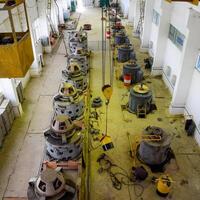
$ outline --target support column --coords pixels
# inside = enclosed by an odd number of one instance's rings
[[[172,4],[165,1],[162,1],[161,4],[160,18],[158,19],[160,20],[158,29],[158,33],[156,45],[154,53],[154,60],[152,68],[152,75],[161,75],[163,70],[164,57],[167,43],[169,31],[170,22],[172,10]]]
[[[124,16],[125,17],[129,16],[128,15],[129,9],[129,0],[120,0],[120,2]]]
[[[196,64],[196,60],[199,54],[200,44],[200,29],[196,28],[200,26],[200,13],[191,8],[187,25],[188,31],[185,40],[180,63],[179,68],[178,76],[175,87],[170,108],[170,113],[173,114],[183,114],[184,112],[185,105],[189,91],[192,79],[192,76],[194,71],[194,67]]]
[[[149,47],[150,36],[150,32],[152,24],[152,20],[153,8],[155,0],[149,0],[145,2],[145,8],[144,19],[143,30],[141,38],[141,50],[147,51]]]
[[[60,24],[64,24],[64,8],[66,7],[63,7],[62,1],[57,1],[57,2],[59,9],[59,14],[58,12],[59,16],[59,20]]]
[[[130,22],[133,26],[134,18],[134,14],[133,10],[134,6],[134,1],[136,0],[129,0],[129,4],[128,13],[128,18],[129,24]]]
[[[41,1],[39,1],[37,2],[38,6],[38,9],[40,24],[42,28],[41,30],[42,32],[41,34],[41,38],[46,39],[48,40],[46,41],[49,41],[50,29],[49,23],[47,19],[46,13],[47,7],[47,1],[45,0]],[[51,53],[52,49],[52,48],[50,44],[50,42],[48,45],[44,47],[45,52],[47,53]]]
[[[16,116],[18,117],[22,115],[23,112],[21,104],[19,101],[18,95],[17,94],[16,87],[14,79],[2,78],[0,80],[0,88],[4,96],[11,101],[15,115]]]
[[[32,47],[34,56],[34,60],[31,66],[30,71],[30,75],[33,77],[40,76],[42,71],[42,66],[40,60],[40,54],[42,54],[42,48],[40,43],[36,44],[36,39],[35,41],[33,35],[32,31],[33,31],[31,27],[30,30],[32,42]],[[39,49],[41,49],[41,52],[38,52]]]
[[[135,34],[135,32],[137,28],[140,16],[140,0],[134,0],[134,5],[133,9],[134,15],[134,24],[133,35],[136,35],[137,36],[137,34]]]
[[[36,40],[38,39],[34,37],[35,35],[33,33],[33,24],[36,20],[36,19],[38,20],[39,15],[37,7],[37,4],[36,0],[32,0],[35,2],[33,2],[36,6],[31,6],[29,1],[27,1],[27,9],[29,24],[29,30],[31,35],[32,45],[33,52],[34,56],[34,60],[31,66],[30,71],[30,75],[33,76],[40,76],[42,69],[39,58],[39,56],[42,52],[42,49],[41,52],[38,52],[38,49],[41,49],[41,43]]]

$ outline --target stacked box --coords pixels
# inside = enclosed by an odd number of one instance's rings
[[[21,81],[17,81],[16,85],[16,89],[19,100],[20,103],[22,103],[24,99],[23,93],[23,89],[22,82]]]
[[[15,117],[14,114],[13,108],[11,103],[10,100],[6,99],[4,99],[0,106],[0,110],[5,110],[7,114],[8,118],[10,124],[12,125]]]
[[[9,117],[5,109],[0,109],[0,115],[2,118],[6,131],[7,135],[8,134],[11,128],[11,124],[9,118]]]
[[[0,105],[2,103],[4,99],[4,96],[1,92],[0,94]]]
[[[2,116],[0,116],[0,147],[1,147],[5,136],[7,132],[6,131],[6,127],[5,129],[4,122]]]
[[[9,133],[10,130],[13,123],[15,117],[12,105],[10,101],[11,100],[5,99],[4,99],[0,105],[0,115],[2,118],[5,128],[7,133]]]

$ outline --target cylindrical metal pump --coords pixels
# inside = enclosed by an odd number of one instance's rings
[[[125,34],[124,32],[120,33],[116,33],[115,36],[115,44],[117,45],[121,45],[125,43],[129,43],[129,39],[128,38]]]
[[[164,163],[168,157],[169,150],[170,148],[171,136],[167,134],[164,130],[158,127],[150,126],[144,130],[142,137],[143,136],[144,137],[141,142],[139,146],[138,152],[139,158],[140,159],[146,164],[151,166],[156,165],[160,165]]]
[[[142,84],[138,84],[131,88],[130,91],[128,106],[128,109],[130,112],[137,113],[138,108],[144,108],[147,114],[151,111],[152,95],[152,93],[146,85]]]
[[[122,45],[124,46],[120,46],[118,49],[118,62],[126,62],[130,60],[136,60],[136,56],[133,48],[131,45]]]
[[[125,29],[125,27],[121,25],[114,25],[111,27],[112,33],[119,33]]]
[[[135,63],[136,62],[130,62],[132,63],[125,64],[123,67],[123,73],[122,75],[124,79],[124,76],[129,75],[131,76],[131,82],[132,84],[135,83],[141,82],[143,79],[143,72],[140,67],[140,66]]]

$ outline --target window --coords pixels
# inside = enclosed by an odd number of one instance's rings
[[[200,71],[200,54],[197,59],[196,66],[197,70]]]
[[[159,25],[160,17],[159,13],[155,10],[153,8],[153,15],[152,22],[156,25],[158,26]]]
[[[184,44],[185,36],[172,25],[170,23],[169,33],[168,37],[177,47],[177,49],[178,47],[181,51]]]
[[[175,35],[175,27],[171,25],[170,24],[169,35],[169,39],[173,41],[174,41]]]

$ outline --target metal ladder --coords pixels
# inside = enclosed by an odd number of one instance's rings
[[[146,109],[147,111],[146,107],[146,103],[145,105],[138,105],[137,108],[137,113],[136,113],[138,118],[146,118]]]
[[[138,24],[136,30],[136,34],[140,35],[143,31],[144,16],[145,6],[145,0],[139,0],[140,2],[140,16]]]
[[[57,32],[52,21],[51,16],[51,6],[52,2],[53,1],[49,0],[47,2],[47,10],[46,15],[49,22],[50,27],[53,34],[57,35]]]

